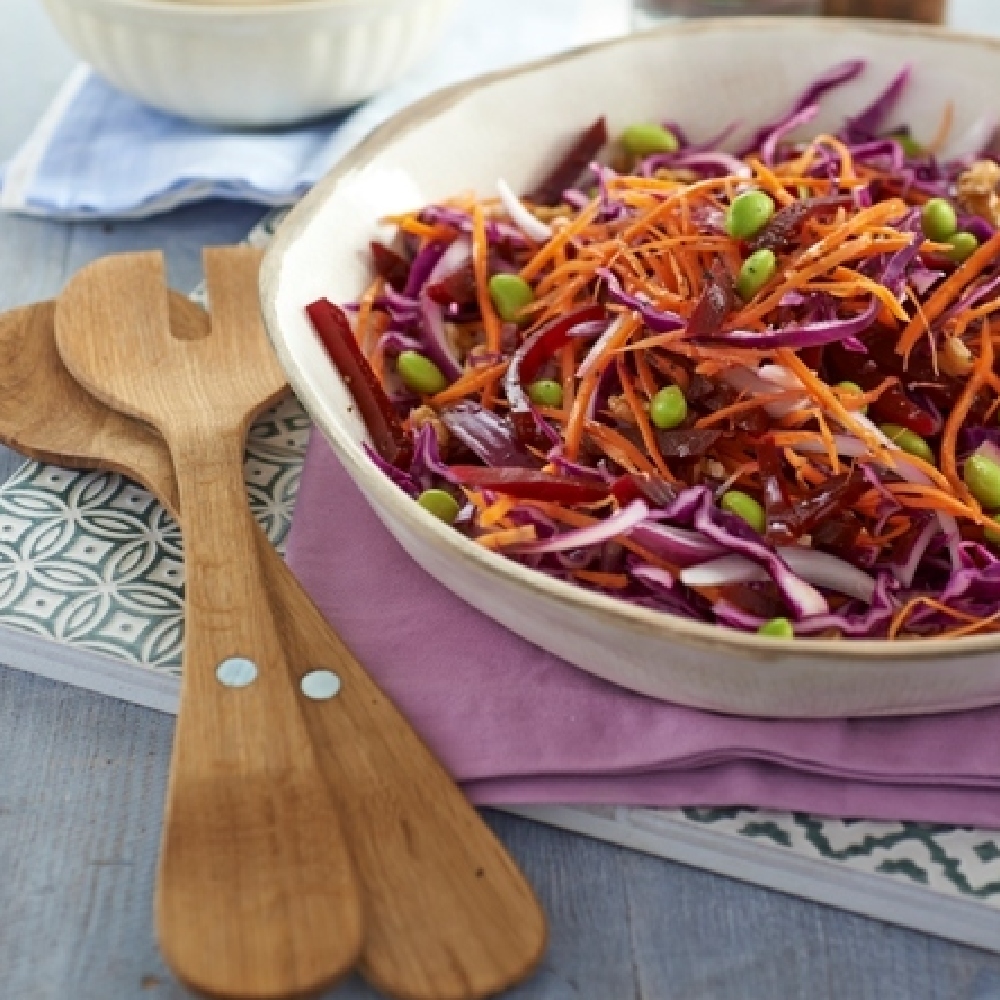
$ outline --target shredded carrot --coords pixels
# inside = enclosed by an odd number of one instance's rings
[[[968,623],[974,631],[996,621],[1000,616],[1000,611],[984,619],[962,612],[928,596],[922,595],[911,599],[895,615],[888,634],[890,638],[895,638],[901,631],[906,621],[914,611],[921,607],[927,607]],[[966,630],[960,628],[959,633],[967,634]],[[952,638],[957,634],[952,632]]]
[[[479,536],[474,540],[485,548],[493,550],[529,543],[536,540],[536,530],[534,524],[501,530]]]
[[[475,368],[467,371],[457,380],[444,390],[430,397],[428,401],[432,406],[439,407],[455,402],[493,382],[503,375],[510,363],[506,360],[484,368]]]
[[[930,326],[944,311],[970,282],[1000,255],[1000,229],[992,237],[978,247],[971,256],[937,286],[916,317],[912,319],[901,335],[896,348],[896,353],[907,356],[919,337],[930,330]]]
[[[674,476],[664,461],[649,418],[646,407],[640,401],[623,358],[619,355],[616,360],[618,374],[624,395],[638,427],[647,451],[660,474],[669,482],[675,481]]]
[[[971,507],[976,510],[980,509],[978,501],[971,494],[958,473],[956,453],[958,435],[973,404],[977,393],[984,383],[986,374],[992,369],[994,353],[988,321],[984,326],[980,340],[980,353],[974,365],[971,375],[965,385],[959,398],[955,403],[947,417],[941,438],[940,457],[941,469],[954,491]]]
[[[617,331],[604,346],[600,357],[593,359],[593,366],[580,382],[565,431],[564,444],[565,453],[570,460],[574,460],[578,454],[584,423],[591,398],[596,390],[606,364],[617,349],[626,342],[639,326],[641,321],[636,314],[629,314],[624,316]]]
[[[734,487],[767,498],[774,487],[764,455],[774,455],[791,510],[789,532],[802,545],[820,545],[815,529],[796,538],[796,513],[830,497],[832,528],[844,517],[856,542],[839,554],[859,569],[884,566],[928,519],[940,533],[911,583],[892,590],[891,639],[933,634],[950,638],[1000,629],[1000,611],[981,614],[967,594],[944,603],[939,540],[955,519],[961,538],[978,542],[995,523],[963,482],[958,441],[969,426],[996,423],[1000,395],[992,317],[1000,314],[1000,295],[987,292],[1000,277],[1000,231],[934,283],[888,279],[891,256],[905,249],[929,266],[952,248],[915,231],[912,222],[929,196],[883,158],[862,155],[837,135],[821,134],[805,144],[780,143],[771,156],[716,157],[708,177],[697,178],[700,166],[624,166],[600,152],[600,197],[580,198],[578,189],[592,183],[585,173],[558,207],[532,209],[551,228],[541,239],[499,200],[465,192],[428,209],[391,216],[410,260],[434,242],[471,239],[471,262],[437,286],[461,372],[444,390],[418,402],[434,407],[452,435],[439,434],[443,463],[497,462],[505,478],[540,500],[454,486],[443,470],[437,484],[469,502],[455,528],[486,548],[520,559],[537,526],[525,525],[526,511],[546,516],[544,534],[603,524],[638,494],[658,508],[689,487],[709,487],[714,498]],[[371,282],[357,301],[352,330],[396,408],[403,404],[399,372],[385,370],[386,329],[414,338],[434,337],[416,303],[387,289],[388,276]],[[868,355],[849,340],[812,347],[759,348],[734,345],[733,332],[788,332],[823,315],[841,323],[862,314],[874,318],[857,336]],[[752,240],[733,239],[722,222],[734,199],[749,188],[767,193],[785,214]],[[610,594],[635,585],[631,568],[636,558],[676,575],[678,567],[621,534],[613,540],[630,554],[629,570],[566,570],[565,578]],[[919,424],[902,413],[900,393],[943,420],[925,424],[935,458],[927,462],[888,443],[880,421]],[[502,323],[490,291],[496,270],[524,279],[529,300],[518,325]],[[726,289],[756,245],[774,248],[777,268],[752,297]],[[687,399],[688,416],[669,436],[653,425],[649,405],[663,385],[678,385]],[[556,406],[532,404],[535,423],[512,411],[504,388],[513,356],[521,357],[522,387],[533,398],[562,397]],[[565,339],[548,325],[584,307],[600,322]],[[466,410],[483,447],[451,421],[448,408],[466,401],[480,406]],[[422,489],[437,475],[435,463],[418,454],[413,474]],[[928,152],[941,148],[955,115],[949,103]],[[699,588],[707,620],[727,588]],[[404,435],[427,417],[413,409],[401,418]],[[845,478],[851,491],[848,510],[835,506]],[[854,614],[843,595],[832,593],[831,607]],[[659,512],[656,518],[691,531],[691,523]],[[801,202],[833,195],[818,212]],[[674,453],[674,433],[683,447],[691,439],[690,456]],[[385,398],[376,399],[395,436]],[[792,332],[788,343],[806,343],[810,336]],[[964,168],[951,161],[948,176]]]
[[[494,527],[502,523],[516,503],[516,499],[504,494],[499,494],[497,500],[483,509],[479,517],[479,522],[482,527]]]
[[[629,582],[627,575],[623,573],[619,574],[605,572],[578,570],[572,574],[576,579],[599,586],[614,589],[625,589]]]
[[[477,301],[486,334],[486,347],[492,353],[500,350],[500,321],[494,308],[488,285],[489,251],[485,228],[485,218],[481,205],[475,204],[472,210],[472,252]]]
[[[890,466],[894,464],[882,443],[869,429],[855,420],[853,414],[844,407],[837,396],[799,357],[795,352],[787,348],[781,348],[776,353],[779,361],[796,375],[811,396],[866,445],[874,454],[886,460]]]
[[[631,472],[655,475],[657,471],[656,466],[646,458],[638,448],[612,428],[594,421],[588,421],[585,426],[587,432],[610,458]]]
[[[521,270],[520,274],[525,280],[529,280],[537,275],[543,267],[579,233],[587,227],[597,214],[599,210],[599,203],[595,201],[582,211],[574,221],[563,227],[546,243],[542,246]]]

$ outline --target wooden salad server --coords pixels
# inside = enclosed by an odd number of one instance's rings
[[[203,992],[230,997],[287,997],[312,993],[342,977],[355,966],[363,944],[360,894],[341,824],[299,708],[301,696],[292,679],[260,566],[256,525],[247,506],[242,471],[245,435],[251,416],[286,392],[285,378],[265,343],[240,337],[257,306],[217,268],[212,280],[219,293],[210,337],[178,340],[171,336],[170,307],[158,255],[100,261],[74,278],[56,308],[56,333],[76,369],[100,398],[157,427],[168,443],[184,510],[183,533],[187,568],[183,675],[161,846],[156,905],[158,936],[166,959],[183,981]]]
[[[427,748],[333,632],[261,531],[256,531],[267,589],[281,624],[281,637],[293,674],[299,681],[319,664],[331,669],[343,683],[338,696],[327,701],[299,700],[348,837],[364,899],[365,937],[360,965],[364,975],[386,993],[413,998],[470,998],[488,995],[511,985],[532,971],[545,946],[545,922],[531,891],[507,854]],[[169,456],[158,434],[97,402],[71,379],[52,346],[51,319],[40,312],[32,318],[21,313],[0,321],[0,358],[25,357],[18,383],[44,371],[46,382],[17,393],[20,407],[7,407],[11,379],[0,367],[0,439],[36,458],[124,472],[151,488],[175,513],[177,493]],[[220,300],[213,265],[235,267],[236,253],[249,297],[256,301],[257,254],[251,250],[212,251],[207,259],[211,299]],[[207,336],[208,319],[204,311],[177,293],[169,293],[168,310],[175,337]],[[45,397],[68,399],[66,418],[78,399],[94,434],[61,432],[63,418],[46,425]],[[129,462],[118,461],[100,445],[129,439]],[[267,340],[258,314],[248,319],[242,337]],[[158,289],[163,274],[154,255],[143,255],[142,267],[154,270]],[[26,355],[27,326],[33,323],[31,355]],[[37,425],[25,419],[25,408],[37,410]]]

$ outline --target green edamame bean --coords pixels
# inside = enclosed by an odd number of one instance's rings
[[[439,489],[428,489],[421,493],[417,500],[418,504],[437,518],[449,525],[453,523],[457,517],[460,509],[457,501],[446,491]]]
[[[636,123],[625,128],[622,135],[622,143],[625,150],[635,156],[643,156],[659,153],[671,153],[677,151],[679,144],[675,135],[661,125],[649,123]]]
[[[675,428],[681,425],[687,417],[688,409],[686,397],[678,385],[671,385],[661,389],[651,398],[649,409],[651,419],[654,425],[660,429],[667,430]]]
[[[769,249],[762,249],[753,253],[744,261],[736,281],[736,288],[738,293],[744,301],[750,301],[760,290],[774,275],[777,269],[777,260],[773,251]]]
[[[847,392],[860,395],[864,394],[864,389],[856,383],[849,381],[844,381],[837,384],[836,387],[841,390]],[[867,413],[868,406],[866,403],[858,412],[863,414]]]
[[[923,155],[924,150],[920,143],[911,136],[912,135],[905,134],[894,137],[902,148],[906,156],[910,158],[916,158]]]
[[[772,637],[785,638],[794,638],[794,630],[792,624],[787,618],[781,617],[777,617],[759,626],[757,631],[759,635]]]
[[[762,191],[752,190],[739,195],[733,200],[726,214],[725,229],[734,238],[745,239],[753,236],[763,228],[775,211],[775,204],[769,195]]]
[[[489,281],[490,297],[500,317],[506,322],[516,322],[520,317],[520,312],[534,300],[534,293],[529,283],[517,274],[494,274]]]
[[[907,428],[894,424],[882,424],[879,429],[903,451],[933,464],[935,460],[934,454],[929,444],[921,437]]]
[[[962,231],[955,233],[943,242],[949,243],[952,249],[947,252],[946,256],[957,263],[961,263],[968,259],[979,247],[978,239],[971,233]]]
[[[555,408],[561,407],[563,402],[563,387],[558,381],[545,379],[533,382],[528,387],[529,398],[538,405]]]
[[[422,395],[432,395],[445,389],[448,383],[446,378],[436,364],[423,355],[413,351],[404,351],[399,354],[396,364],[397,371],[406,387]]]
[[[963,479],[973,496],[985,507],[991,509],[1000,508],[1000,465],[983,455],[975,454],[965,461],[963,472]]]
[[[766,530],[766,517],[764,509],[759,502],[747,494],[737,490],[730,490],[723,495],[720,501],[720,507],[744,520],[757,532],[762,533]]]
[[[944,242],[956,234],[958,225],[956,212],[950,202],[943,198],[938,197],[929,199],[923,207],[921,214],[921,228],[928,239],[937,242]]]

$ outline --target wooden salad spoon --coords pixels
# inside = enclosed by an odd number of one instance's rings
[[[56,332],[77,368],[104,397],[157,426],[168,440],[184,511],[183,532],[187,565],[183,675],[160,854],[156,907],[158,932],[163,953],[181,979],[203,992],[232,997],[284,997],[316,992],[354,967],[363,945],[360,895],[339,819],[298,705],[301,698],[292,680],[260,570],[255,524],[246,503],[242,472],[245,433],[252,415],[287,391],[283,371],[259,342],[240,340],[250,310],[242,296],[222,291],[215,305],[210,337],[173,339],[166,287],[150,282],[160,258],[141,258],[100,261],[75,277],[55,309]],[[216,288],[225,287],[225,272],[213,275]]]
[[[386,993],[413,998],[470,998],[488,995],[512,985],[530,972],[544,950],[545,923],[533,894],[504,850],[438,762],[331,629],[261,531],[256,532],[266,587],[280,623],[282,642],[297,681],[321,664],[331,668],[343,683],[339,695],[328,701],[299,701],[348,837],[364,898],[365,936],[360,965],[364,975]],[[0,368],[0,439],[35,458],[123,472],[150,488],[174,513],[178,510],[176,483],[163,439],[144,424],[107,408],[78,386],[64,367],[53,346],[51,307],[43,304],[0,321],[0,356],[14,368]],[[209,319],[203,310],[175,292],[169,295],[168,313],[175,337],[207,336]],[[258,254],[242,251],[213,251],[211,255],[238,253],[247,296],[255,300]],[[241,337],[267,339],[258,315],[249,318]],[[48,400],[66,399],[64,416],[50,415]],[[220,293],[209,261],[210,298],[218,302]],[[72,423],[92,431],[62,429]]]

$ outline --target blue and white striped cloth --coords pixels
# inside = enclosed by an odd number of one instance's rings
[[[6,166],[0,190],[0,208],[54,219],[117,219],[146,217],[211,197],[276,206],[294,203],[348,149],[394,112],[422,96],[450,83],[627,30],[627,3],[608,0],[465,0],[435,51],[401,83],[354,110],[308,126],[268,132],[250,132],[208,128],[153,110],[112,87],[83,66],[72,74],[24,146]]]

